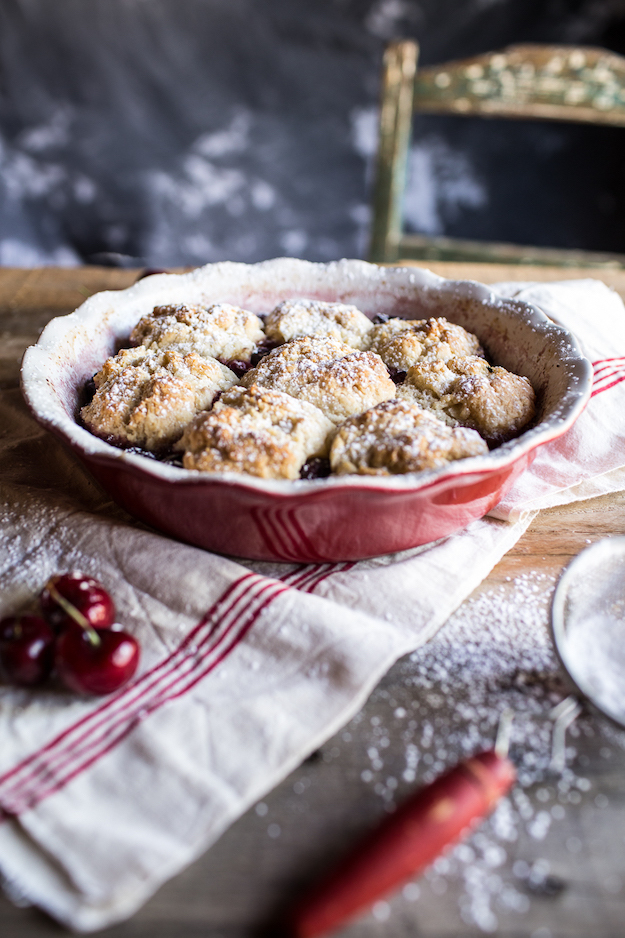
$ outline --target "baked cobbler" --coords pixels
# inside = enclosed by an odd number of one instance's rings
[[[212,410],[201,413],[190,422],[176,448],[183,452],[183,467],[202,471],[246,473],[267,479],[295,479],[299,477],[301,468],[310,457],[322,456],[327,453],[329,439],[333,426],[320,410],[311,404],[282,392],[253,385],[249,388],[235,387],[223,394]]]
[[[161,458],[182,460],[184,468],[206,472],[242,473],[268,479],[313,478],[333,474],[389,475],[434,469],[454,460],[480,455],[522,431],[535,416],[535,394],[528,380],[487,362],[477,336],[441,317],[415,321],[385,316],[375,325],[354,305],[303,299],[283,301],[264,319],[232,304],[159,306],[137,323],[129,338],[137,347],[125,349],[106,361],[94,379],[96,393],[80,414],[85,427],[116,445],[138,447]]]
[[[373,475],[386,475],[420,471],[437,468],[455,460],[488,453],[487,444],[476,431],[464,428],[452,428],[417,405],[401,400],[390,400],[377,405],[358,416],[349,418],[339,427],[331,447],[330,460],[332,470],[338,474],[355,473]]]
[[[316,300],[301,299],[285,301],[277,306],[267,317],[265,327],[267,337],[279,344],[305,336],[325,336],[337,339],[359,351],[368,348],[369,335],[373,327],[371,320],[354,306]]]
[[[236,374],[215,359],[203,357],[194,352],[182,354],[175,349],[153,350],[141,346],[122,350],[117,355],[108,359],[94,377],[95,393],[91,402],[81,409],[83,423],[94,433],[118,445],[139,446],[151,452],[161,452],[169,448],[180,436],[184,428],[195,414],[210,407],[218,394],[236,383]]]

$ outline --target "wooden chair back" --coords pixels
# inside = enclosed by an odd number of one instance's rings
[[[526,44],[441,65],[418,69],[418,44],[412,40],[390,43],[384,56],[370,260],[377,262],[395,262],[405,259],[456,260],[584,266],[625,266],[625,255],[453,239],[404,233],[402,208],[414,112],[506,118],[556,120],[619,126],[625,126],[625,58],[598,48]]]

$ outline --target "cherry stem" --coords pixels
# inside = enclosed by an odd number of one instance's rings
[[[86,618],[75,606],[59,593],[51,579],[46,585],[46,588],[55,602],[85,631],[89,640],[95,647],[101,645],[101,640],[96,631]]]

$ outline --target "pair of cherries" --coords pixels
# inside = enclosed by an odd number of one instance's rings
[[[98,695],[111,693],[124,685],[135,673],[139,660],[139,646],[136,640],[115,623],[115,606],[109,594],[98,580],[77,572],[51,577],[39,597],[41,615],[28,613],[0,620],[0,667],[9,681],[20,686],[34,686],[43,683],[54,670],[66,687],[75,692]]]

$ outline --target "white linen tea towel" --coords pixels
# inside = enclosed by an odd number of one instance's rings
[[[0,686],[0,870],[11,888],[76,930],[94,931],[130,915],[166,880],[204,851],[236,817],[263,795],[357,711],[376,682],[398,657],[426,642],[523,533],[538,508],[625,487],[625,311],[619,298],[597,281],[545,285],[504,285],[501,292],[527,299],[572,330],[595,365],[594,397],[567,437],[546,446],[493,515],[436,544],[356,564],[293,565],[240,563],[171,541],[142,527],[116,508],[61,445],[33,421],[16,391],[0,395],[0,615],[21,609],[54,573],[78,568],[99,578],[114,593],[120,620],[142,643],[142,664],[137,677],[117,694],[96,700],[79,698],[54,687],[29,691]]]

